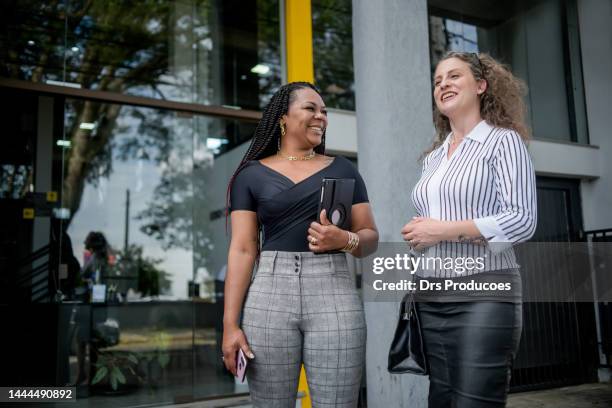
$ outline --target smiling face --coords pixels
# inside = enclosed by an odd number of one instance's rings
[[[469,64],[457,58],[449,58],[440,62],[437,67],[434,76],[434,97],[437,108],[442,114],[452,120],[455,117],[480,111],[480,95],[485,92],[487,85],[485,80],[476,80],[470,68]]]
[[[294,138],[298,145],[313,148],[321,144],[323,135],[328,123],[327,120],[327,111],[324,103],[320,95],[315,91],[309,88],[303,88],[295,91],[292,96],[287,114],[282,116],[282,122],[286,125],[287,137]]]

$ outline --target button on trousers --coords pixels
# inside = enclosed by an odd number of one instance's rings
[[[280,407],[295,407],[300,368],[304,364],[313,407],[356,407],[363,370],[365,354],[366,329],[363,305],[348,269],[345,254],[316,255],[310,252],[263,251],[245,301],[242,328],[256,358],[249,361],[247,375],[253,406],[269,408]]]

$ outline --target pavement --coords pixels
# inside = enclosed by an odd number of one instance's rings
[[[510,394],[508,399],[507,408],[612,408],[612,382],[589,384],[537,391],[523,392]],[[208,401],[203,401],[172,406],[178,408],[219,408],[223,407],[242,408],[253,408],[248,402],[248,396],[241,396],[222,400]],[[164,408],[170,408],[171,406],[163,407]]]
[[[508,400],[507,408],[573,408],[612,407],[612,382],[602,383],[586,384],[539,391],[534,391],[510,394]]]

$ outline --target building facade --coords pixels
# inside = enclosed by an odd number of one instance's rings
[[[582,241],[591,231],[612,229],[612,142],[607,135],[612,65],[611,30],[607,23],[612,7],[608,0],[545,0],[496,2],[493,8],[487,1],[408,0],[230,0],[137,1],[133,2],[5,2],[0,20],[0,93],[2,97],[3,146],[0,152],[0,304],[10,335],[4,352],[9,369],[2,371],[2,385],[77,385],[79,406],[126,406],[179,403],[212,398],[245,396],[249,389],[226,373],[219,357],[224,282],[228,241],[225,213],[226,185],[249,141],[262,108],[282,82],[314,79],[330,108],[327,151],[356,159],[365,178],[383,243],[397,241],[399,227],[414,214],[408,195],[420,172],[418,158],[431,142],[431,73],[439,57],[448,50],[487,52],[510,66],[529,88],[528,102],[533,139],[529,147],[537,173],[540,217],[536,239],[544,241]],[[600,309],[590,304],[571,303],[561,306],[534,304],[526,308],[526,327],[513,381],[514,390],[595,381],[604,377],[606,352],[593,338],[604,344]],[[426,380],[385,374],[386,346],[368,342],[367,377],[364,381],[368,407],[425,402]],[[391,333],[396,304],[365,304],[370,333]],[[560,335],[566,340],[567,348],[549,348]],[[542,332],[539,321],[560,322]]]

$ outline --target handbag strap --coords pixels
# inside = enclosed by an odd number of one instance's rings
[[[412,312],[413,311],[414,297],[415,296],[414,291],[410,291],[410,292],[406,294],[402,300],[402,307],[403,311],[400,317],[404,320],[409,320]]]

